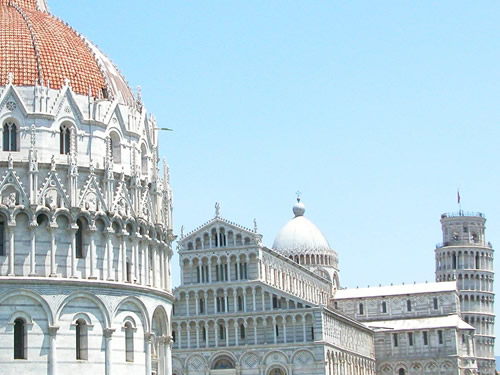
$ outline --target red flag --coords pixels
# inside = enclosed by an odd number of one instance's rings
[[[460,198],[461,200],[460,194],[458,188],[457,191],[457,203],[460,204]]]

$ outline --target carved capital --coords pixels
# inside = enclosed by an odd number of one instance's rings
[[[54,336],[56,335],[58,330],[61,327],[57,326],[49,325],[48,328],[48,332],[50,336]]]
[[[109,339],[113,336],[112,335],[115,331],[115,329],[107,328],[106,327],[103,331],[104,336]]]

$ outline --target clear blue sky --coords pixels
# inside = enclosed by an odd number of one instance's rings
[[[189,231],[213,217],[215,201],[221,202],[222,216],[251,228],[256,217],[266,245],[271,246],[278,231],[290,218],[296,190],[301,190],[307,217],[318,225],[340,257],[341,285],[349,287],[434,280],[434,244],[441,242],[440,213],[457,210],[456,190],[459,186],[464,210],[483,211],[487,217],[487,239],[500,249],[499,157],[500,123],[500,2],[449,1],[429,2],[401,1],[209,1],[49,0],[50,10],[100,46],[120,68],[133,88],[141,84],[144,101],[161,125],[175,129],[173,133],[162,133],[160,152],[170,163],[175,199],[175,230],[178,235],[181,224]],[[174,267],[174,279],[178,284],[178,268]]]

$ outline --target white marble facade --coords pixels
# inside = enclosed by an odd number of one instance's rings
[[[0,152],[0,358],[2,374],[145,374],[171,375],[171,318],[172,302],[170,266],[173,236],[172,213],[173,199],[166,162],[161,176],[158,169],[157,121],[147,111],[139,97],[126,103],[118,93],[101,99],[75,93],[68,78],[59,90],[37,81],[33,86],[15,85],[13,73],[0,80],[0,119],[2,142]]]
[[[295,218],[285,225],[276,238],[272,249],[266,248],[258,231],[242,227],[221,217],[218,204],[213,219],[186,235],[182,234],[178,245],[181,270],[181,285],[174,290],[175,300],[173,320],[173,373],[177,375],[209,375],[228,374],[283,375],[306,374],[345,375],[381,374],[386,375],[409,375],[494,374],[484,369],[478,372],[477,337],[474,327],[462,319],[461,301],[454,278],[444,282],[355,289],[340,289],[338,257],[316,226],[304,217],[305,207],[299,201],[294,207]]]

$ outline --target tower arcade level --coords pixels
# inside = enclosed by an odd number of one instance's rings
[[[443,281],[456,280],[459,293],[460,305],[462,318],[476,329],[475,336],[476,353],[478,358],[478,369],[480,374],[495,374],[494,347],[495,338],[494,333],[494,294],[493,283],[494,279],[493,258],[494,251],[491,244],[485,239],[485,227],[486,217],[481,213],[472,213],[460,211],[456,213],[448,213],[441,215],[441,220],[443,236],[443,242],[436,245],[435,253],[436,265],[436,281]]]

